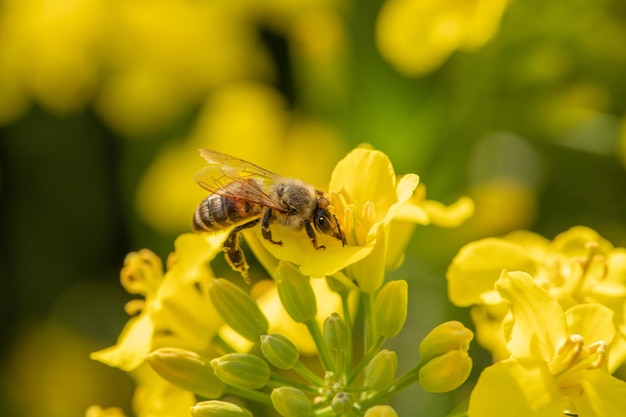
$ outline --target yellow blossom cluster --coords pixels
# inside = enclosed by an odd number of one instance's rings
[[[401,263],[408,238],[394,223],[437,224],[447,227],[458,225],[474,212],[471,200],[463,198],[449,207],[426,199],[415,174],[397,177],[389,160],[381,151],[358,147],[338,163],[331,177],[330,192],[333,209],[345,234],[346,245],[329,237],[318,236],[325,249],[315,249],[304,232],[272,223],[273,239],[284,241],[283,245],[272,244],[256,229],[245,231],[245,237],[252,251],[272,278],[243,289],[225,279],[215,277],[210,267],[211,260],[221,252],[226,232],[183,234],[177,239],[165,271],[160,261],[152,252],[145,250],[129,254],[121,273],[122,284],[127,291],[144,297],[127,303],[126,311],[133,316],[122,332],[116,345],[92,354],[92,358],[130,373],[136,381],[135,411],[138,416],[174,414],[193,406],[192,414],[200,416],[226,409],[246,416],[249,411],[219,400],[226,393],[272,406],[282,415],[306,415],[312,406],[305,387],[295,382],[285,385],[285,378],[269,369],[292,369],[317,386],[317,408],[323,410],[352,410],[352,406],[370,408],[398,389],[420,380],[424,389],[434,392],[445,392],[456,388],[468,377],[472,362],[467,353],[472,333],[457,322],[441,325],[421,345],[422,362],[406,374],[396,378],[397,359],[395,353],[381,348],[383,343],[400,332],[406,319],[408,287],[405,281],[384,282],[385,272]],[[354,370],[352,353],[355,298],[365,305],[366,344],[371,347]],[[317,356],[326,372],[323,377],[317,376],[299,361],[299,355]],[[358,383],[362,371],[371,393],[359,396],[350,393],[350,385]],[[88,415],[107,415],[118,410],[92,407]],[[193,392],[211,400],[196,404]],[[266,386],[274,388],[270,397],[261,390]],[[260,343],[263,359],[255,355]],[[365,188],[363,179],[370,180]]]
[[[512,408],[536,415],[547,416],[566,412],[573,416],[616,415],[626,408],[623,394],[626,383],[610,375],[623,363],[626,356],[625,329],[626,315],[626,248],[617,248],[588,227],[577,226],[560,234],[552,241],[527,231],[514,232],[502,238],[489,238],[470,243],[461,249],[448,268],[448,290],[451,301],[460,306],[472,306],[471,314],[476,327],[477,340],[492,353],[497,363],[484,371],[472,395],[469,408],[470,416],[493,416]],[[500,392],[497,402],[491,393],[496,389]]]

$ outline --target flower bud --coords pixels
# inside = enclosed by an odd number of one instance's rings
[[[293,264],[281,260],[276,270],[276,282],[278,295],[283,306],[292,319],[299,323],[305,323],[314,319],[317,313],[316,298],[312,287],[310,283],[310,278],[303,275]]]
[[[333,313],[325,319],[324,326],[324,334],[326,342],[330,348],[336,351],[342,351],[348,346],[350,330],[344,319],[338,313]]]
[[[428,392],[438,393],[447,392],[456,389],[466,380],[470,373],[472,366],[472,360],[469,356],[466,351],[456,350],[452,350],[429,361],[419,370],[419,381],[423,389]]]
[[[249,389],[256,389],[261,388],[266,385],[270,377],[270,368],[266,361],[252,354],[235,353],[231,353],[222,356],[211,361],[211,366],[213,367],[215,374],[220,380],[229,385],[240,388]]]
[[[364,417],[398,417],[398,415],[393,408],[387,405],[379,405],[369,408],[365,413]]]
[[[253,414],[249,411],[234,404],[228,402],[212,400],[213,401],[205,401],[197,403],[195,406],[191,407],[191,413],[192,417],[253,417]]]
[[[344,276],[344,279],[352,286],[350,287],[345,283],[334,277],[328,276],[327,275],[326,280],[328,287],[331,291],[335,292],[341,295],[346,295],[355,289],[355,285],[348,280],[350,279]]]
[[[434,328],[422,341],[420,345],[420,354],[422,362],[427,362],[435,357],[454,350],[458,350],[466,352],[469,348],[470,341],[473,339],[473,333],[461,323],[457,321],[448,321]]]
[[[388,388],[393,382],[395,378],[398,366],[398,361],[396,353],[387,349],[383,349],[371,360],[365,370],[365,379],[370,388],[376,391],[382,391]]]
[[[408,289],[407,281],[402,280],[394,280],[386,283],[379,291],[375,299],[373,309],[374,318],[377,328],[378,333],[387,339],[396,336],[400,331],[404,325],[407,315]]]
[[[280,369],[291,369],[299,361],[299,352],[297,347],[286,337],[280,334],[261,335],[261,350],[267,361],[272,365]]]
[[[215,279],[211,284],[209,288],[209,296],[215,308],[226,323],[242,336],[250,341],[255,342],[259,340],[260,335],[267,333],[269,325],[267,319],[261,311],[254,299],[244,291],[230,282],[224,279]]]
[[[271,400],[274,407],[279,414],[284,417],[308,417],[311,409],[311,404],[308,398],[303,392],[295,388],[287,386],[274,389],[271,394]]]
[[[161,348],[149,354],[146,358],[146,360],[153,370],[166,380],[171,383],[181,388],[195,393],[206,398],[218,398],[224,393],[225,387],[224,383],[217,378],[210,364],[210,359],[201,356],[193,352],[176,348]]]
[[[353,407],[354,401],[351,395],[345,392],[338,392],[334,397],[331,403],[331,407],[335,414],[340,416],[347,414],[351,411]]]

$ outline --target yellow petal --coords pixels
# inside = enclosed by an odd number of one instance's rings
[[[605,341],[608,345],[612,342],[616,332],[616,328],[614,322],[614,312],[608,308],[600,304],[594,304],[588,303],[574,306],[570,308],[566,311],[566,317],[569,333],[575,333],[582,336],[587,344],[599,341]]]
[[[509,310],[505,303],[492,305],[481,305],[473,306],[470,311],[472,321],[475,325],[475,333],[477,342],[491,353],[494,362],[500,361],[510,357],[510,353],[506,346],[506,340],[503,335],[502,322],[504,317]]]
[[[536,268],[532,260],[520,245],[510,243],[502,239],[489,238],[470,243],[462,248],[453,260],[447,272],[449,298],[456,306],[467,306],[492,301],[498,302],[499,297],[494,297],[494,284],[499,277],[502,270],[521,270],[533,273]]]
[[[193,393],[177,387],[166,381],[162,378],[146,364],[145,364],[132,373],[137,385],[133,400],[134,410],[136,416],[141,417],[155,417],[178,416],[189,415],[189,408],[197,402]]]
[[[267,256],[268,253],[276,259],[287,261],[300,266],[301,272],[305,275],[313,277],[322,277],[331,275],[351,264],[361,260],[369,254],[373,247],[373,241],[365,246],[342,246],[340,241],[329,237],[318,234],[318,244],[324,245],[325,248],[315,249],[304,231],[293,230],[276,224],[272,229],[273,239],[282,241],[283,245],[273,244],[262,237],[260,228],[243,232],[247,241],[254,252],[261,261],[268,272],[272,273],[278,263]]]
[[[119,368],[124,371],[129,372],[135,369],[142,364],[146,355],[151,351],[152,345],[152,337],[154,329],[154,325],[150,316],[144,312],[140,315],[129,320],[119,336],[117,344],[111,347],[95,352],[91,353],[90,358],[104,363],[110,366]]]
[[[366,202],[371,201],[374,205],[376,216],[374,222],[383,220],[390,207],[398,201],[396,191],[395,174],[391,163],[386,155],[379,151],[361,148],[357,148],[348,154],[343,160],[339,161],[332,174],[329,187],[331,191],[345,192],[362,207]]]
[[[562,415],[566,403],[545,362],[531,359],[509,359],[497,363],[485,369],[480,376],[470,398],[468,415],[472,417],[488,417],[513,415],[518,416],[551,417]]]
[[[399,178],[396,189],[397,199],[398,203],[402,204],[408,201],[413,195],[419,183],[419,177],[415,174],[406,174]]]
[[[448,227],[450,228],[457,227],[462,223],[473,215],[474,211],[474,205],[472,200],[467,197],[462,197],[450,206],[447,206],[437,201],[431,200],[427,200],[421,203],[423,208],[427,213],[432,224],[442,227]]]
[[[618,416],[623,415],[626,408],[626,383],[601,370],[593,370],[583,371],[583,378],[577,381],[581,388],[581,396],[576,398],[571,398],[577,409],[579,416]]]
[[[592,229],[582,226],[576,226],[556,236],[551,245],[554,250],[568,256],[585,256],[588,254],[589,250],[587,246],[589,242],[593,242],[597,243],[601,252],[607,253],[614,248],[611,243],[604,239],[596,232]]]
[[[530,275],[523,272],[509,272],[504,271],[496,283],[496,287],[501,296],[508,304],[514,321],[507,347],[515,358],[530,358],[541,359],[548,362],[552,359],[557,349],[567,337],[567,331],[564,313],[557,301],[535,283]]]
[[[384,223],[379,223],[376,229],[376,239],[371,243],[373,246],[367,257],[355,263],[347,264],[348,275],[356,281],[361,291],[367,293],[371,293],[377,290],[382,284],[384,280],[387,248],[387,241],[385,227]]]

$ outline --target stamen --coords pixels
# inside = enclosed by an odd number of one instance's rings
[[[580,356],[584,346],[584,338],[577,334],[571,334],[565,341],[555,352],[555,356],[550,363],[551,372],[555,375],[565,371],[576,363]]]
[[[145,305],[145,300],[141,299],[135,299],[130,301],[125,304],[124,309],[127,314],[131,316],[133,316],[141,312],[143,309]]]
[[[376,210],[374,205],[371,201],[367,201],[364,205],[362,211],[362,217],[364,222],[368,227],[369,228],[370,227],[375,223],[376,219]]]
[[[593,369],[597,369],[601,368],[606,364],[607,360],[607,356],[608,344],[604,341],[598,341],[589,345],[588,348],[591,354],[595,354],[596,358],[586,369],[590,370]]]

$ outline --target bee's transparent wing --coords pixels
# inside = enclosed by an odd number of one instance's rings
[[[199,185],[208,191],[230,199],[245,200],[283,212],[287,209],[277,201],[268,196],[267,191],[275,182],[280,181],[283,177],[247,161],[215,151],[201,148],[200,153],[208,161],[208,166],[197,172],[194,178]]]

